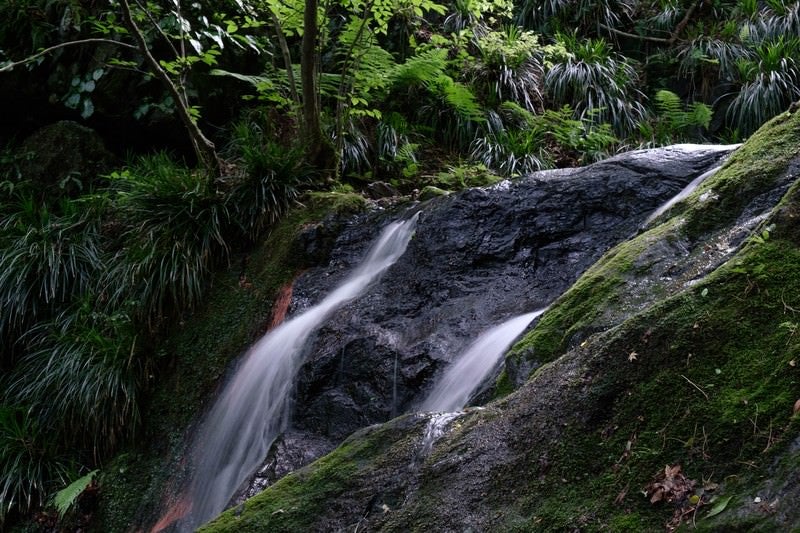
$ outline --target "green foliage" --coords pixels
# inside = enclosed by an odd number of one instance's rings
[[[696,101],[686,107],[676,94],[666,90],[661,90],[656,93],[654,100],[657,116],[649,123],[642,123],[640,127],[644,136],[649,137],[657,144],[667,144],[683,140],[697,140],[697,132],[701,129],[708,129],[713,113],[710,106]]]
[[[487,101],[493,104],[506,100],[514,102],[531,111],[542,106],[542,81],[544,74],[544,68],[542,62],[542,50],[536,35],[531,32],[522,31],[514,26],[509,26],[502,32],[490,32],[476,40],[479,53],[478,61],[469,68],[470,84],[477,88]]]
[[[112,174],[113,202],[123,228],[119,236],[121,248],[103,280],[110,301],[117,307],[122,307],[127,302],[135,302],[138,318],[155,325],[175,310],[190,309],[200,301],[211,269],[227,256],[228,245],[223,236],[229,220],[228,206],[211,188],[209,184],[187,169],[177,165],[164,153],[153,156],[140,158],[127,170]]]
[[[0,403],[0,527],[11,510],[27,511],[41,504],[45,496],[52,486],[66,483],[71,470],[69,461],[56,446],[54,435],[43,428],[23,409],[17,409]]]
[[[81,495],[92,482],[99,470],[93,470],[84,476],[74,481],[64,488],[56,493],[53,498],[53,504],[62,519]]]
[[[232,222],[238,227],[242,234],[254,241],[263,233],[265,229],[276,222],[287,210],[298,195],[299,188],[309,181],[311,169],[305,162],[303,151],[298,147],[285,147],[271,138],[260,124],[251,120],[245,120],[234,126],[232,145],[230,149],[231,156],[239,158],[243,167],[237,175],[227,178],[225,185],[225,203]]]
[[[800,39],[796,37],[787,38],[781,36],[776,39],[759,44],[754,50],[755,59],[740,60],[737,65],[743,84],[731,102],[726,115],[732,123],[746,135],[752,133],[762,124],[788,107],[791,102],[800,98],[800,68],[795,60],[800,57]]]
[[[69,303],[73,297],[83,294],[95,282],[105,266],[101,245],[103,239],[96,214],[89,204],[73,202],[61,203],[61,214],[29,197],[17,197],[0,220],[0,242],[3,251],[0,255],[0,298],[4,303],[4,311],[0,320],[0,332],[5,336],[12,332],[20,332],[36,320]]]
[[[587,119],[575,120],[571,107],[565,106],[559,110],[547,110],[538,116],[512,102],[504,102],[500,108],[503,115],[490,114],[488,134],[475,139],[472,146],[472,157],[504,176],[511,176],[554,167],[558,163],[566,164],[585,163],[597,160],[607,155],[610,148],[617,141],[608,124],[595,124]]]
[[[437,187],[447,190],[459,190],[472,187],[488,186],[498,182],[502,179],[492,172],[483,164],[462,164],[454,167],[449,167],[446,172],[439,172],[432,180],[432,184]]]
[[[143,361],[135,352],[135,334],[130,317],[122,311],[111,314],[94,310],[95,302],[86,301],[76,309],[67,309],[52,320],[40,322],[26,336],[27,350],[9,377],[6,386],[6,400],[13,405],[27,406],[28,411],[43,427],[59,436],[61,441],[90,446],[97,450],[112,449],[134,430],[139,417],[138,396],[139,386],[143,376]]]
[[[565,60],[554,64],[545,75],[545,87],[547,96],[557,105],[574,105],[576,117],[610,123],[618,134],[624,135],[634,131],[645,111],[639,100],[645,98],[637,88],[638,76],[633,66],[627,59],[613,54],[609,45],[602,39],[591,39],[581,40],[574,34],[559,34],[557,38],[569,53]]]

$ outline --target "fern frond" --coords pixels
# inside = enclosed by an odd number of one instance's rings
[[[422,53],[408,59],[405,63],[395,66],[389,74],[389,79],[391,84],[397,87],[406,87],[427,84],[433,82],[443,75],[447,66],[447,54],[446,50],[440,49],[434,49]]]

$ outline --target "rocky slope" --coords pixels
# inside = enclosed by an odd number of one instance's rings
[[[572,284],[510,355],[497,392],[514,392],[481,408],[439,420],[443,434],[434,442],[425,438],[437,416],[412,414],[356,432],[332,453],[285,478],[206,527],[206,531],[464,530],[663,530],[687,521],[704,530],[787,530],[800,524],[797,507],[798,421],[792,409],[800,395],[798,314],[800,310],[800,193],[794,183],[800,161],[800,116],[785,114],[770,122],[685,201],[634,236],[646,215],[712,163],[682,168],[697,150],[663,150],[668,164],[656,166],[649,155],[625,156],[581,170],[534,176],[504,187],[464,192],[426,209],[406,257],[367,296],[342,310],[320,333],[300,377],[296,427],[334,440],[358,426],[408,410],[437,370],[478,331],[499,319],[547,304]],[[322,271],[309,271],[296,287],[296,311],[326,288],[313,282]],[[390,366],[396,357],[403,361],[399,399],[391,403]],[[363,243],[371,229],[361,222],[345,232],[339,242]],[[336,250],[326,271],[332,281],[353,256]],[[669,193],[653,193],[657,184],[670,184]]]

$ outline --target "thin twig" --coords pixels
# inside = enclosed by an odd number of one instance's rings
[[[44,49],[39,52],[20,61],[7,63],[0,68],[0,73],[12,70],[14,67],[23,65],[34,61],[40,57],[52,52],[58,49],[70,46],[97,43],[113,44],[119,46],[135,50],[139,50],[137,47],[123,42],[105,38],[89,38],[79,40],[64,42]]]
[[[706,400],[709,400],[709,397],[706,392],[702,389],[696,384],[684,375],[680,376],[702,393]]]
[[[612,33],[626,37],[646,41],[659,43],[666,44],[672,44],[672,40],[667,38],[663,38],[647,36],[640,35],[627,32],[613,28],[601,23],[599,26],[603,29]]]

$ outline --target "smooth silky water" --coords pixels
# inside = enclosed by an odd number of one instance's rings
[[[187,497],[189,512],[176,524],[179,531],[192,531],[224,510],[237,491],[259,467],[276,437],[288,426],[290,396],[296,375],[303,362],[304,347],[310,336],[335,309],[364,292],[367,286],[402,256],[415,230],[418,213],[409,219],[392,223],[385,228],[361,265],[321,302],[272,330],[251,347],[202,423],[192,448],[191,458],[193,467]]]

